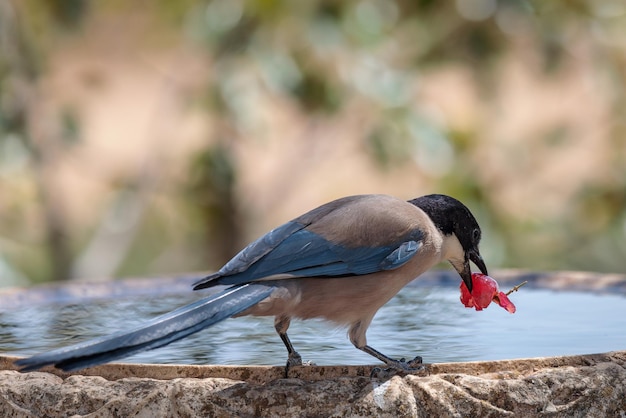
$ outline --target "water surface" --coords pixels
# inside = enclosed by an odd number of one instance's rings
[[[546,290],[524,288],[510,297],[517,306],[517,313],[511,314],[493,304],[482,312],[466,308],[459,302],[459,291],[457,286],[409,285],[378,312],[367,334],[369,345],[394,358],[422,355],[425,362],[445,362],[506,359],[573,354],[584,354],[626,349],[626,298],[620,295]],[[0,311],[0,352],[19,355],[33,354],[135,326],[146,320],[199,298],[197,293],[185,292],[180,294],[147,296],[141,295],[76,303],[31,304]],[[225,321],[168,346],[126,358],[123,362],[203,364],[283,365],[286,359],[286,350],[274,330],[272,318],[243,317]],[[289,333],[293,343],[304,359],[320,365],[349,364],[376,364],[377,360],[354,348],[346,337],[346,330],[321,321],[292,321]]]

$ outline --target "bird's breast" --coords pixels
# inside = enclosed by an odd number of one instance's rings
[[[319,318],[328,320],[338,324],[352,324],[364,319],[373,317],[375,313],[407,284],[435,264],[440,261],[436,249],[427,245],[409,262],[396,270],[384,271],[366,275],[337,278],[297,278],[276,281],[277,289],[272,296],[243,314],[279,316],[283,315],[302,319]]]

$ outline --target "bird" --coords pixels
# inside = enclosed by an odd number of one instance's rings
[[[377,311],[405,286],[427,270],[443,261],[448,261],[458,273],[468,289],[472,291],[471,262],[484,274],[489,274],[479,251],[481,230],[471,211],[457,199],[443,194],[432,194],[408,200],[382,194],[366,194],[343,197],[320,206],[272,230],[247,246],[217,271],[195,282],[192,290],[197,290],[222,286],[222,290],[162,315],[134,328],[17,360],[16,365],[25,372],[52,365],[65,371],[73,371],[113,361],[141,351],[155,349],[176,341],[228,318],[248,315],[259,316],[273,316],[275,329],[287,349],[286,374],[290,367],[304,364],[287,334],[292,319],[322,318],[336,325],[347,327],[348,338],[356,348],[374,357],[397,373],[410,373],[423,369],[420,355],[409,361],[391,358],[367,344],[366,332]]]

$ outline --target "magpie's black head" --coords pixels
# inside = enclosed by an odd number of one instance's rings
[[[479,252],[479,245],[481,238],[481,230],[475,218],[466,206],[456,199],[445,195],[433,194],[414,199],[409,202],[420,208],[428,215],[435,225],[444,235],[449,237],[453,235],[457,238],[462,248],[462,258],[458,260],[453,259],[449,260],[462,278],[471,293],[472,287],[470,260],[478,267],[483,274],[488,275],[486,266]]]

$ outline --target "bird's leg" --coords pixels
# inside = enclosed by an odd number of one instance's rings
[[[393,359],[376,350],[368,345],[366,339],[366,331],[371,319],[367,320],[364,320],[354,323],[349,330],[348,334],[351,341],[355,347],[385,363],[390,368],[384,371],[388,374],[392,371],[396,373],[404,373],[404,374],[421,372],[426,369],[422,364],[422,359],[419,355],[412,360],[407,362],[404,358],[399,360]],[[378,367],[372,370],[372,376],[381,371]]]
[[[422,367],[422,356],[417,356],[412,360],[407,362],[404,358],[399,360],[393,359],[389,357],[369,346],[367,345],[361,347],[356,347],[369,354],[383,362],[391,368],[397,371],[407,373],[413,373],[425,370],[423,365]]]
[[[293,346],[287,334],[285,333],[279,333],[279,337],[280,336],[288,351],[288,355],[287,366],[298,366],[302,365],[302,360],[301,356],[298,352],[294,350]]]
[[[277,332],[284,344],[288,352],[288,357],[285,370],[285,377],[287,377],[289,368],[294,366],[298,366],[302,365],[302,358],[298,352],[294,348],[286,332],[289,327],[291,318],[287,316],[281,316],[275,318],[275,328]]]

